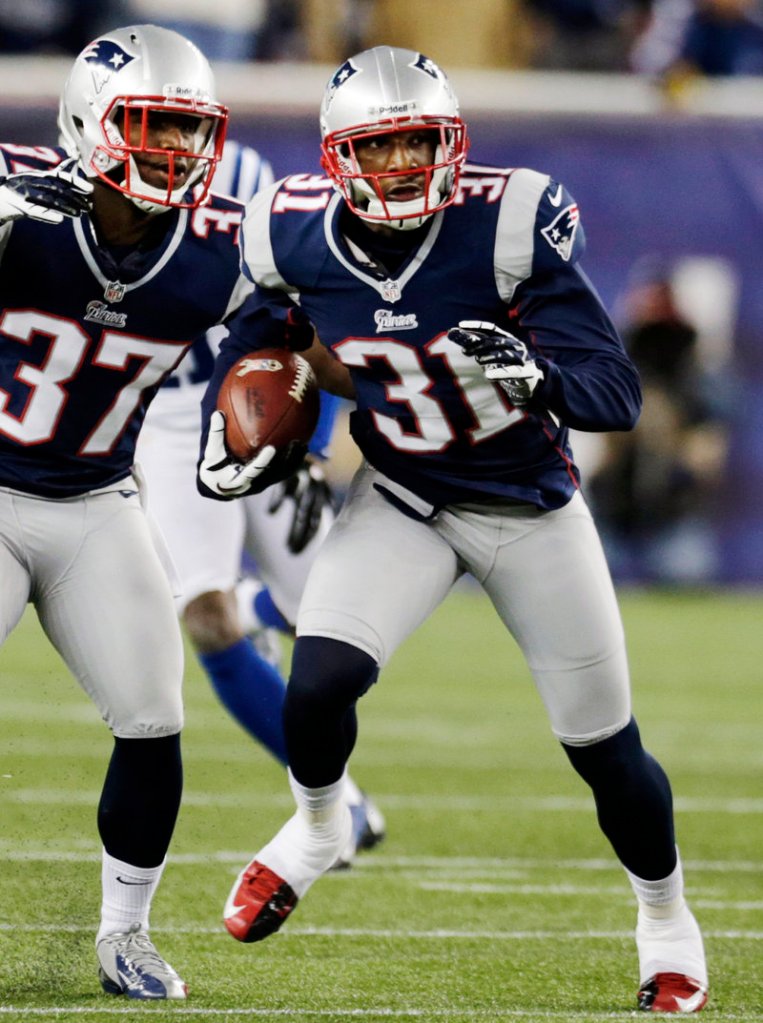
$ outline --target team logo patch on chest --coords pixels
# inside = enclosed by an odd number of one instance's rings
[[[109,309],[107,305],[100,301],[95,300],[88,303],[85,314],[84,319],[88,321],[107,325],[113,327],[122,328],[126,327],[127,313],[119,313]]]
[[[548,243],[565,261],[569,261],[572,254],[576,234],[580,218],[577,204],[572,204],[561,211],[547,227],[541,229],[541,233]]]
[[[376,333],[417,329],[419,325],[418,324],[416,313],[406,314],[398,314],[386,309],[378,309],[374,314],[374,320],[376,324]]]

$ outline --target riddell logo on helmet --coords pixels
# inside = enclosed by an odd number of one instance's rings
[[[369,107],[368,113],[370,117],[396,116],[415,113],[419,107],[415,100],[410,100],[377,106]]]
[[[196,99],[204,101],[210,100],[208,94],[195,87],[176,84],[166,84],[163,88],[163,94],[165,98],[170,99],[178,98],[185,99]]]

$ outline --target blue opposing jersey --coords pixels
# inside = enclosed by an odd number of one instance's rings
[[[233,320],[205,401],[207,416],[223,372],[242,351],[279,342],[284,318],[295,305],[311,321],[322,344],[351,371],[358,406],[351,416],[351,433],[367,459],[400,490],[416,496],[421,508],[500,498],[555,509],[568,501],[580,482],[568,442],[568,428],[616,431],[633,427],[642,401],[637,375],[597,295],[577,264],[585,242],[578,207],[562,185],[532,170],[468,166],[462,178],[456,202],[432,218],[427,234],[392,277],[377,272],[362,252],[341,236],[340,225],[343,203],[327,179],[310,175],[289,176],[253,200],[247,210],[243,232],[245,270],[257,286]],[[523,340],[546,373],[530,408],[514,408],[500,387],[487,381],[480,367],[446,336],[461,320],[492,321]]]
[[[198,335],[220,320],[240,301],[239,289],[251,287],[240,274],[237,242],[243,207],[233,200],[216,197],[198,210],[172,210],[160,216],[167,229],[157,248],[132,251],[118,266],[111,254],[98,246],[94,226],[88,216],[54,225],[23,219],[0,226],[0,485],[47,497],[69,497],[116,482],[130,473],[137,435],[148,403]],[[12,173],[27,169],[49,170],[64,158],[64,150],[7,145],[0,147],[0,172]]]

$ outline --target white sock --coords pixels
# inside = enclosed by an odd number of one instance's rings
[[[682,869],[679,855],[676,867],[668,877],[654,881],[645,880],[627,872],[638,901],[638,918],[636,932],[636,942],[638,951],[640,983],[644,983],[658,972],[683,973],[707,987],[707,969],[701,931],[684,898]]]
[[[151,901],[162,874],[165,864],[150,868],[142,868],[125,863],[112,857],[103,848],[102,853],[102,900],[100,924],[96,938],[96,943],[107,934],[125,932],[137,922],[143,930],[148,930]]]
[[[630,882],[638,901],[640,914],[646,919],[667,919],[678,916],[684,904],[682,867],[680,856],[677,849],[677,862],[673,872],[665,878],[651,881],[640,878],[626,869]]]
[[[312,789],[300,785],[289,772],[289,780],[297,805],[297,810],[270,842],[254,857],[288,882],[297,896],[301,898],[316,879],[333,865],[348,840],[351,827],[351,817],[344,798],[345,776],[328,786]]]
[[[344,798],[347,803],[354,806],[360,805],[363,801],[363,795],[359,787],[349,775],[345,772],[344,779],[345,777]]]
[[[255,610],[254,604],[255,596],[265,588],[259,580],[252,577],[245,577],[235,586],[235,596],[239,621],[243,632],[247,635],[261,631],[265,626]]]

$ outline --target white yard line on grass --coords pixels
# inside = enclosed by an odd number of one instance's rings
[[[566,940],[576,941],[587,940],[633,940],[633,930],[551,930],[479,931],[444,929],[418,930],[406,929],[312,927],[291,926],[278,933],[283,938],[326,937],[368,938],[404,940],[483,940],[487,941]],[[222,926],[209,927],[198,926],[152,926],[152,933],[171,934],[209,935],[228,938],[227,933]],[[715,938],[727,940],[754,941],[763,940],[763,931],[739,929],[729,930],[706,930],[702,931],[706,938]],[[49,932],[50,923],[20,923],[0,922],[0,932],[22,932],[26,933]],[[70,933],[89,933],[92,929],[90,925],[56,924],[56,931]]]
[[[493,812],[502,814],[510,810],[526,810],[534,812],[579,812],[591,814],[594,810],[592,799],[586,796],[533,796],[383,795],[374,793],[374,800],[386,810],[400,810],[444,813],[465,812]],[[5,783],[0,790],[5,800],[14,803],[34,805],[96,805],[101,794],[97,791],[42,788],[15,788],[7,783],[13,776],[6,776]],[[288,792],[265,795],[189,791],[183,795],[183,806],[199,808],[290,807],[294,804]],[[675,797],[674,804],[678,812],[744,815],[763,815],[763,798],[751,797]]]
[[[314,1010],[304,1009],[245,1008],[219,1009],[185,1006],[181,1007],[171,1006],[172,1017],[194,1016],[231,1018],[240,1017],[311,1019],[357,1018],[434,1019],[472,1018],[486,1020],[485,1009],[415,1009],[367,1008]],[[637,1013],[626,1010],[605,1012],[548,1011],[513,1009],[497,1009],[491,1006],[488,1018],[536,1020],[580,1020],[584,1021],[613,1020],[633,1020]],[[0,1005],[0,1014],[21,1017],[51,1016],[68,1014],[86,1016],[135,1016],[135,1006],[101,1007],[44,1007],[28,1008]],[[713,1020],[733,1023],[756,1023],[763,1020],[763,1012],[745,1012],[744,1015],[733,1013],[714,1013]],[[169,1011],[169,1007],[156,1005],[156,1010]]]
[[[615,858],[565,859],[508,857],[412,856],[389,856],[374,851],[355,860],[350,875],[359,872],[387,871],[391,869],[438,871],[472,871],[507,876],[536,871],[561,870],[576,870],[592,872],[608,871],[620,878],[622,870]],[[17,841],[0,838],[0,861],[17,862],[74,862],[78,863],[101,862],[101,847],[90,839],[56,848],[51,844],[42,848],[24,847]],[[241,850],[214,850],[191,853],[171,853],[169,859],[173,866],[207,866],[211,863],[228,864],[238,867],[251,857],[251,849]],[[688,860],[683,861],[684,871],[728,874],[763,873],[763,860]],[[337,877],[329,873],[328,879]]]

